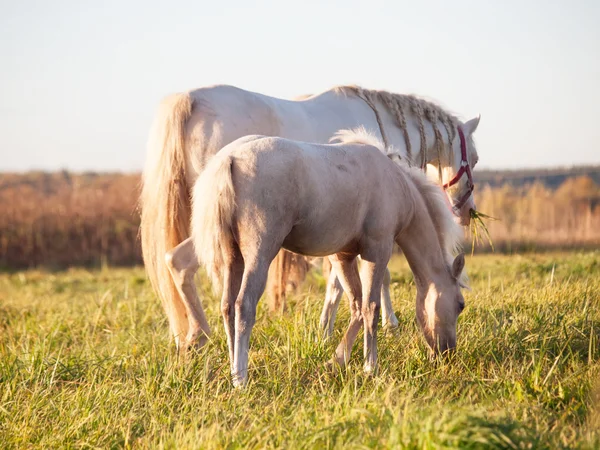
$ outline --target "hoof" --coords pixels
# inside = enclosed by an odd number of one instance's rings
[[[384,329],[394,329],[399,327],[399,322],[395,315],[392,315],[382,324]]]
[[[376,374],[377,370],[377,364],[365,363],[363,369],[363,370],[366,376],[367,375],[372,376]]]
[[[178,351],[181,356],[186,357],[193,353],[198,351],[204,346],[208,343],[209,339],[203,332],[198,335],[189,336],[182,342],[180,342],[180,346],[178,346]]]
[[[344,366],[343,362],[341,363],[334,357],[333,356],[330,360],[325,363],[325,367],[327,371],[332,373],[336,375],[340,373],[345,366]]]
[[[232,382],[234,389],[238,390],[242,390],[243,389],[247,386],[247,381],[248,383],[247,377],[243,377],[238,375],[233,375],[232,378]]]

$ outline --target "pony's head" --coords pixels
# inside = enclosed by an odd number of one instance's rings
[[[433,354],[443,353],[455,349],[457,340],[456,334],[458,317],[464,308],[465,302],[460,288],[466,286],[461,279],[465,261],[464,254],[460,253],[454,260],[452,264],[436,275],[436,281],[425,288],[417,290],[417,321]]]
[[[442,161],[441,167],[445,167],[440,170],[443,184],[450,202],[461,225],[465,226],[470,223],[470,211],[476,209],[473,193],[473,183],[472,172],[479,159],[473,138],[473,135],[477,128],[481,117],[477,117],[458,125],[458,131],[452,142],[452,152],[445,156],[452,159],[449,161]]]

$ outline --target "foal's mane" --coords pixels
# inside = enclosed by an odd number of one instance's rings
[[[463,237],[463,230],[461,226],[456,223],[447,198],[443,190],[418,169],[399,166],[412,180],[416,186],[424,201],[435,227],[442,250],[449,265],[451,265],[455,256],[460,250]]]
[[[372,133],[366,130],[364,126],[360,126],[353,129],[343,129],[338,131],[330,138],[330,142],[337,142],[343,144],[356,144],[369,145],[375,147],[385,154],[389,154],[383,142],[376,136]]]
[[[374,146],[394,161],[406,177],[412,180],[423,199],[433,223],[447,264],[451,267],[455,255],[460,251],[463,234],[462,227],[456,223],[445,193],[440,186],[431,181],[420,169],[408,166],[395,149],[390,147],[386,148],[381,140],[362,126],[352,130],[339,130],[330,140],[344,144],[361,144]],[[466,275],[462,275],[461,281],[466,284]],[[393,156],[399,156],[399,161]]]
[[[425,135],[425,120],[431,124],[435,134],[435,144],[439,156],[445,147],[448,152],[452,153],[452,143],[456,136],[459,121],[456,116],[437,104],[414,95],[397,94],[381,90],[371,90],[352,85],[333,87],[334,92],[345,95],[353,95],[362,99],[372,107],[377,115],[376,108],[377,103],[383,104],[388,111],[394,118],[398,127],[402,130],[408,158],[415,164],[424,168],[426,160]],[[411,114],[417,122],[421,140],[421,161],[412,161],[412,150],[407,128],[407,118]],[[447,139],[445,140],[437,126],[437,122],[441,123],[446,131]]]

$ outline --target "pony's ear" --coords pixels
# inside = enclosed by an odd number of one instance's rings
[[[460,277],[464,268],[465,264],[465,258],[464,253],[459,253],[461,254],[457,255],[452,265],[452,275],[456,280],[460,279]]]
[[[468,135],[472,135],[476,130],[478,126],[481,117],[480,115],[464,123],[463,128],[464,132],[468,137]]]

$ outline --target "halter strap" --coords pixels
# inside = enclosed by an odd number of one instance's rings
[[[467,201],[471,195],[474,189],[474,184],[471,170],[467,155],[466,140],[462,129],[459,125],[457,128],[460,139],[461,149],[461,163],[459,170],[449,182],[443,185],[443,189],[445,190],[458,183],[464,174],[466,173],[467,177],[467,190],[459,200],[459,201],[452,206],[455,211],[460,209]]]

